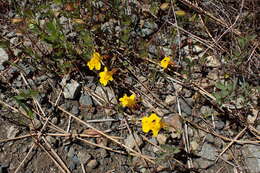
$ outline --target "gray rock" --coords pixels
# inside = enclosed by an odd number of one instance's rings
[[[57,125],[58,123],[58,119],[59,118],[55,117],[50,121],[54,124]]]
[[[176,96],[172,95],[167,95],[164,102],[166,103],[164,104],[171,105],[176,103]]]
[[[166,57],[167,56],[171,56],[173,54],[172,49],[164,47],[162,49]]]
[[[68,99],[75,99],[77,95],[79,92],[80,88],[80,84],[76,81],[72,80],[71,83],[67,83],[65,87],[64,88],[63,93],[65,98]]]
[[[78,165],[80,164],[80,161],[77,155],[75,155],[72,157],[72,161]]]
[[[245,145],[242,150],[243,156],[244,154],[246,164],[249,172],[252,173],[259,173],[260,171],[260,146],[254,145]]]
[[[9,127],[5,130],[7,130],[7,137],[8,139],[13,138],[15,138],[19,132],[19,129],[14,126],[10,126],[12,127]]]
[[[47,136],[46,139],[48,142],[54,146],[58,145],[57,144],[57,142],[56,138],[55,138],[51,136]]]
[[[48,76],[47,75],[43,75],[41,76],[40,76],[36,79],[38,83],[38,80],[40,82],[44,81],[48,79]]]
[[[78,115],[79,113],[79,105],[73,105],[72,110],[71,108],[71,113],[75,115]]]
[[[217,150],[213,145],[206,143],[204,143],[202,147],[202,149],[199,153],[198,155],[202,157],[202,158],[206,158],[208,160],[214,161],[217,157]]]
[[[125,140],[124,141],[125,145],[132,149],[133,148],[135,147],[135,142],[136,140],[137,145],[139,146],[143,144],[142,137],[141,139],[137,133],[134,133],[133,136],[129,134]],[[133,139],[135,138],[135,140]]]
[[[175,88],[176,92],[180,92],[182,89],[183,88],[182,85],[176,83],[172,84],[174,85],[174,90]]]
[[[15,48],[11,49],[13,50],[13,54],[16,56],[20,55],[18,54],[22,52],[20,49]]]
[[[15,32],[11,31],[10,33],[9,31],[7,35],[6,33],[6,37],[11,38],[15,36],[17,34]]]
[[[69,37],[76,37],[77,35],[77,33],[76,32],[72,32],[67,35]]]
[[[66,17],[62,16],[58,19],[60,20],[60,24],[65,24],[68,20]]]
[[[92,168],[90,169],[95,169],[98,165],[98,161],[94,159],[92,161],[91,159],[87,165],[87,167]]]
[[[87,163],[91,158],[91,156],[87,150],[80,150],[78,153],[78,157],[81,163],[85,165],[86,163],[87,165]]]
[[[200,110],[201,114],[205,115],[203,116],[208,116],[212,114],[212,111],[210,107],[206,106],[202,106]]]
[[[68,154],[67,152],[67,156],[70,160],[75,154],[75,149],[72,145],[69,149]]]
[[[15,80],[13,83],[13,84],[16,88],[20,88],[22,85],[22,81],[18,80]]]
[[[192,104],[190,99],[188,98],[189,99],[185,99],[185,102],[182,98],[178,100],[180,101],[179,102],[182,113],[185,113],[187,115],[191,115],[192,113],[192,107],[191,109]],[[178,113],[178,106],[176,103],[175,109]]]
[[[220,120],[216,120],[215,123],[215,125],[216,129],[221,130],[225,127],[225,123],[224,122]]]
[[[206,136],[206,140],[210,143],[214,143],[215,137],[210,134],[207,134]]]
[[[217,150],[213,145],[206,143],[204,143],[202,147],[202,150],[197,154],[202,157],[199,159],[197,159],[198,164],[200,168],[206,168],[212,165],[213,163],[214,165],[214,161],[217,157]]]
[[[158,134],[158,136],[156,138],[159,144],[165,144],[167,140],[167,136],[163,134]]]
[[[215,67],[219,67],[221,64],[218,59],[214,56],[209,56],[207,57],[206,58],[206,62],[208,63],[204,64],[208,67],[213,67],[214,68]]]
[[[100,157],[103,158],[107,157],[108,155],[108,153],[106,149],[102,149],[102,147],[99,151],[100,153]]]
[[[10,43],[14,45],[18,44],[19,40],[18,37],[14,37],[10,39]]]
[[[0,48],[0,70],[4,70],[4,68],[3,63],[9,60],[9,57],[5,50],[2,48]]]
[[[33,121],[32,125],[33,127],[33,129],[39,129],[43,126],[42,125],[41,121],[35,118]]]
[[[76,169],[76,165],[77,166],[75,162],[71,161],[70,163],[69,161],[69,169],[72,170]]]
[[[93,104],[93,102],[91,96],[87,95],[88,94],[84,95],[86,94],[81,94],[81,96],[79,100],[80,105],[87,106],[92,106]]]
[[[142,27],[139,33],[141,37],[145,37],[150,35],[158,29],[158,25],[156,23],[152,22],[145,21],[143,27],[143,29]]]
[[[156,46],[151,44],[150,46],[149,44],[148,51],[149,53],[153,55],[157,55],[158,54],[158,50]]]

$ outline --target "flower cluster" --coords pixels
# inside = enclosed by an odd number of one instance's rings
[[[121,98],[119,100],[121,103],[123,107],[127,107],[132,108],[136,105],[136,98],[135,94],[130,95],[132,96],[127,96],[126,94]]]
[[[143,132],[147,133],[151,130],[153,134],[154,137],[158,135],[158,133],[163,126],[163,124],[160,117],[159,117],[155,114],[154,113],[152,114],[148,117],[147,116],[142,118],[142,128]]]
[[[99,70],[101,69],[101,65],[102,57],[98,52],[94,52],[91,57],[90,61],[87,64],[90,70],[97,69],[95,70]],[[105,86],[109,83],[108,82],[113,80],[113,73],[114,73],[112,69],[112,71],[108,71],[107,67],[105,67],[103,72],[100,72],[99,74],[100,80],[99,80],[102,85]]]
[[[146,133],[150,131],[152,131],[154,137],[158,135],[160,129],[164,127],[164,122],[154,113],[153,112],[150,116],[146,116],[142,118],[142,131]],[[91,57],[90,61],[87,64],[90,70],[95,70],[93,69],[100,70],[101,68],[101,62],[103,58],[102,57],[98,52],[94,52]],[[109,83],[108,82],[113,80],[113,74],[114,74],[116,70],[114,69],[113,68],[110,72],[107,67],[104,67],[104,71],[100,72],[99,75],[100,79],[99,80],[102,85],[105,86]],[[136,95],[134,94],[127,96],[127,94],[123,94],[125,95],[119,99],[120,102],[123,107],[134,108],[135,108],[136,104]],[[161,60],[160,65],[163,69],[165,69],[171,64],[173,64],[170,57],[168,56],[169,57],[165,57]]]

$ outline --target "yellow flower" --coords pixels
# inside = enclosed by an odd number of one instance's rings
[[[160,64],[162,68],[163,67],[165,70],[167,68],[171,61],[170,57],[166,57],[162,60],[161,60]]]
[[[105,86],[107,85],[108,81],[112,81],[113,79],[112,74],[113,76],[114,71],[113,73],[113,69],[112,71],[108,71],[107,67],[105,67],[103,72],[101,72],[99,73],[100,79],[101,80],[99,80],[102,85]]]
[[[135,97],[136,97],[135,94],[130,95],[132,96],[127,96],[125,93],[124,96],[118,100],[121,102],[121,103],[123,107],[127,107],[131,108],[135,106],[136,102]]]
[[[163,123],[161,122],[161,118],[157,116],[157,115],[153,113],[154,114],[151,114],[148,118],[147,116],[142,118],[142,128],[143,132],[148,133],[151,129],[154,137],[158,135],[159,130],[163,127]]]
[[[101,68],[101,62],[102,58],[100,54],[98,52],[94,52],[92,55],[92,56],[90,60],[87,64],[90,70],[93,70],[95,68],[96,70],[100,70]]]

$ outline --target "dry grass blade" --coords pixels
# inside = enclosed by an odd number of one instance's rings
[[[97,144],[89,141],[85,139],[79,138],[81,137],[76,137],[77,139],[83,142],[97,147],[105,149],[109,151],[110,151],[121,154],[126,155],[127,153],[120,151],[115,150],[111,148],[107,147],[103,145]]]

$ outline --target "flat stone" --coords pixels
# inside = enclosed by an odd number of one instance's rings
[[[195,141],[191,141],[190,146],[191,144],[191,150],[193,151],[197,151],[199,147],[199,144],[194,140]]]
[[[215,163],[214,161],[217,157],[217,150],[214,146],[207,143],[204,143],[202,147],[202,150],[197,154],[202,157],[196,160],[197,161],[200,168],[207,168]]]
[[[166,136],[162,134],[158,134],[156,138],[159,144],[161,144],[161,145],[166,143],[167,139],[167,137]]]
[[[203,158],[207,159],[208,160],[214,161],[217,157],[217,150],[213,145],[206,143],[204,143],[202,147],[202,149],[199,153],[198,155],[202,157]]]
[[[71,83],[67,83],[65,87],[64,88],[63,93],[65,98],[68,99],[75,99],[77,95],[78,94],[80,89],[80,85],[77,81],[73,80],[72,79]]]
[[[0,48],[0,70],[4,70],[4,68],[3,63],[9,60],[9,57],[5,50],[2,48]]]
[[[184,113],[188,115],[191,115],[192,111],[192,108],[190,107],[193,106],[188,104],[192,104],[188,102],[190,102],[189,98],[185,99],[185,102],[182,98],[178,100],[180,101],[179,102],[182,113]],[[178,107],[176,103],[175,108],[175,109],[178,113]]]
[[[203,116],[207,116],[211,115],[212,111],[210,107],[206,106],[202,106],[200,110],[201,114],[205,115]]]
[[[81,163],[85,165],[86,163],[87,165],[87,163],[91,158],[91,156],[88,151],[84,149],[85,150],[80,150],[78,153],[78,157]]]
[[[167,95],[164,102],[168,105],[172,105],[172,104],[176,103],[176,96],[171,95]]]
[[[93,104],[93,102],[91,96],[90,96],[87,94],[81,94],[81,96],[79,100],[80,105],[87,106],[92,106]]]
[[[15,138],[19,132],[19,129],[14,126],[9,127],[11,126],[9,126],[7,129],[7,137],[8,139]]]
[[[87,165],[87,167],[92,168],[90,169],[95,169],[98,165],[98,161],[94,159],[92,161],[91,159]]]
[[[166,57],[167,56],[171,56],[173,54],[172,49],[164,47],[162,49]]]
[[[224,122],[220,120],[216,120],[215,123],[215,125],[216,129],[221,130],[225,127],[225,123]]]
[[[47,136],[46,139],[49,143],[55,146],[57,144],[57,140],[53,137],[51,136]]]
[[[73,105],[71,111],[72,114],[77,115],[79,114],[79,105]]]
[[[218,59],[214,56],[209,56],[207,57],[206,58],[206,66],[209,67],[214,67],[212,68],[216,67],[219,67],[221,65]]]
[[[249,172],[252,173],[259,173],[260,171],[260,146],[254,145],[244,145],[243,149],[242,150],[243,156],[244,154],[246,164]]]
[[[133,136],[129,134],[128,136],[124,141],[125,145],[132,149],[133,148],[135,147],[135,142],[136,140],[136,142],[138,146],[142,145],[143,141],[142,142],[142,138],[138,137],[140,136],[136,134],[136,133],[132,134],[135,136],[133,138]],[[133,139],[135,138],[135,140]]]
[[[118,102],[115,95],[114,90],[109,87],[107,87],[97,86],[95,90],[95,93],[108,103],[118,104]],[[113,109],[109,108],[105,108],[104,110],[107,115],[110,115],[114,113],[115,111]]]

